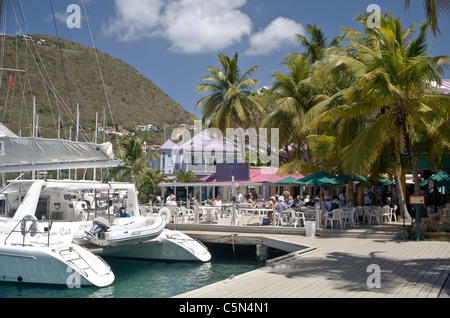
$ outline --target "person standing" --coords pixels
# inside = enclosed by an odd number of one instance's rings
[[[241,194],[239,189],[237,189],[237,194],[235,198],[235,202],[238,204],[242,203],[243,202],[243,198],[242,194]]]

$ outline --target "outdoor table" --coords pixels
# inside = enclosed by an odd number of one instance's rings
[[[297,211],[302,212],[303,212],[306,218],[309,220],[311,219],[311,217],[315,215],[316,211],[315,209],[307,208],[301,208]]]
[[[261,213],[265,213],[268,212],[273,211],[273,209],[263,208],[240,208],[241,211],[248,212],[253,212],[253,214],[249,221],[254,217],[257,212],[259,214],[260,222],[260,227],[262,224],[262,220]]]
[[[213,223],[212,218],[212,214],[211,211],[219,207],[211,206],[202,206],[201,209],[205,212],[206,212],[207,217],[205,222],[208,223]]]

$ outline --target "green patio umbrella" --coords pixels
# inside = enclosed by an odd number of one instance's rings
[[[376,185],[383,185],[383,186],[387,185],[391,185],[395,184],[395,182],[387,179],[381,178],[383,179],[378,179]]]
[[[299,185],[297,186],[304,185],[301,183],[295,178],[291,176],[290,176],[281,180],[274,182],[274,184],[285,185]]]
[[[321,171],[315,173],[300,179],[298,179],[298,183],[305,185],[310,185],[316,187],[325,186],[323,185],[330,184],[338,184],[342,182],[329,174],[325,172]]]
[[[421,181],[421,185],[427,185],[429,180],[433,180],[437,183],[436,184],[441,186],[450,184],[450,175],[447,173],[443,171],[439,171],[425,180]]]
[[[342,181],[342,182],[355,181],[367,182],[370,180],[365,177],[361,176],[357,174],[346,174],[342,175],[335,178]]]

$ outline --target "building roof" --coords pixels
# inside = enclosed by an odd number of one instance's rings
[[[177,146],[172,140],[168,139],[161,147],[161,149],[170,149],[168,150],[172,149]]]
[[[433,86],[437,88],[438,91],[444,94],[450,94],[450,79],[442,79],[442,84],[441,86],[437,86],[434,82],[434,84]]]
[[[237,151],[237,145],[232,141],[228,139],[220,133],[214,129],[205,129],[200,133],[194,136],[187,141],[181,145],[176,145],[170,138],[165,142],[161,148],[162,149],[168,149],[191,150],[195,152],[197,150],[205,152],[206,151],[212,152],[215,151],[216,153],[221,152],[224,154],[227,152],[231,152],[233,153]]]

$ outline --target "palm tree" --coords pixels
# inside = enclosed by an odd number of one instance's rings
[[[322,60],[324,58],[327,47],[331,47],[337,45],[339,42],[339,38],[336,38],[331,41],[329,45],[326,44],[326,38],[322,30],[314,24],[314,25],[307,24],[306,30],[310,35],[310,41],[304,35],[297,34],[297,41],[305,47],[306,51],[302,54],[305,59],[309,64],[313,64],[318,61]]]
[[[442,158],[442,154],[450,151],[450,127],[448,122],[450,106],[450,97],[433,94],[433,82],[440,84],[443,71],[449,64],[449,57],[427,57],[427,32],[428,24],[424,23],[420,28],[420,33],[416,38],[412,38],[413,26],[403,31],[400,19],[395,19],[390,15],[382,16],[380,28],[366,29],[366,35],[362,41],[351,41],[347,55],[330,55],[327,60],[335,67],[344,67],[354,76],[354,81],[350,88],[342,95],[344,102],[333,109],[334,114],[343,119],[356,118],[366,126],[346,149],[346,165],[349,170],[356,173],[380,173],[380,167],[391,169],[396,177],[398,194],[401,202],[403,193],[399,180],[399,170],[407,168],[402,160],[404,154],[407,158],[408,168],[412,171],[416,194],[420,194],[420,181],[417,174],[416,155],[426,154],[429,161],[438,165]],[[329,116],[322,120],[332,120]]]
[[[182,170],[177,170],[176,173],[176,182],[193,182],[197,180],[197,178],[192,171],[188,171],[186,172]]]
[[[272,77],[273,81],[272,87],[261,100],[261,102],[268,113],[261,122],[261,127],[275,127],[279,128],[280,144],[286,154],[286,162],[290,163],[296,160],[296,164],[291,164],[289,170],[303,166],[301,172],[310,172],[311,164],[312,163],[311,150],[306,141],[305,137],[312,132],[303,129],[303,117],[314,105],[328,97],[322,85],[312,80],[310,76],[312,68],[301,54],[287,56],[284,64],[288,71],[286,74],[279,72],[275,72]]]
[[[440,32],[438,25],[438,19],[441,14],[446,14],[450,13],[450,1],[446,0],[424,0],[423,3],[427,19],[430,24],[434,35],[438,32]],[[410,5],[410,0],[405,0],[405,8],[408,9]]]
[[[207,66],[210,75],[201,79],[203,83],[196,86],[196,91],[200,93],[210,93],[197,103],[196,108],[202,107],[203,122],[210,121],[210,127],[215,127],[221,129],[224,133],[226,128],[239,127],[245,128],[254,121],[256,114],[260,113],[261,109],[259,105],[253,97],[251,89],[255,88],[259,82],[258,80],[247,78],[258,69],[257,65],[251,68],[242,75],[238,63],[238,53],[236,53],[232,59],[222,53],[217,55],[221,68]]]
[[[118,180],[132,182],[137,183],[137,177],[143,172],[145,168],[149,167],[151,157],[158,158],[159,153],[155,151],[149,151],[144,154],[144,152],[141,145],[138,141],[135,136],[127,136],[121,140],[120,144],[119,155],[126,164],[126,168],[119,168],[113,169],[113,173]]]
[[[142,174],[140,174],[138,179],[140,184],[139,193],[140,202],[148,202],[150,195],[155,195],[161,192],[159,184],[167,180],[165,175],[161,174],[161,171],[157,170],[154,170],[150,168],[144,168]]]

